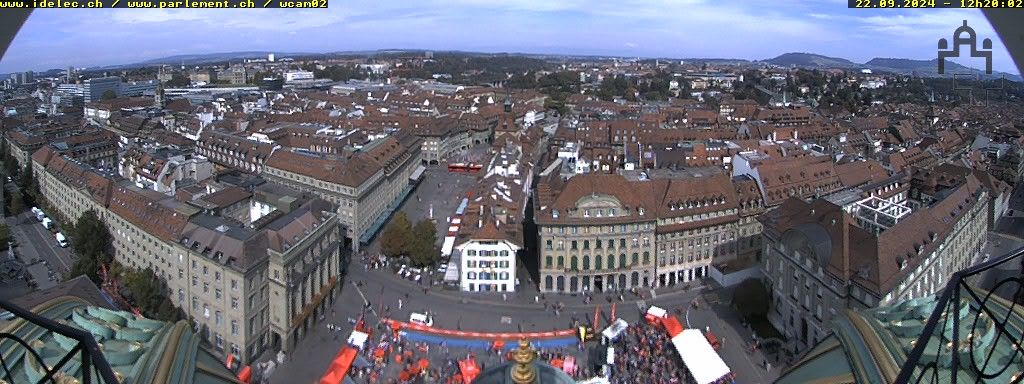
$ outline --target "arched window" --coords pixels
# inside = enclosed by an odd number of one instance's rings
[[[595,270],[601,270],[603,266],[602,260],[603,260],[601,256],[599,255],[595,255]]]
[[[545,277],[545,289],[547,290],[551,290],[553,287],[553,279],[551,275]]]
[[[578,259],[576,256],[572,256],[570,268],[573,270],[577,270],[578,268]]]
[[[565,263],[564,262],[564,256],[558,256],[557,262],[558,260],[557,266],[560,268],[564,268]]]
[[[549,268],[552,267],[552,260],[553,260],[552,256],[547,256],[545,266]]]
[[[627,266],[627,261],[626,256],[625,254],[621,254],[619,260],[620,268],[626,268]]]
[[[650,261],[650,255],[648,251],[645,251],[643,254],[643,262],[644,264],[648,264]]]
[[[583,269],[585,270],[589,270],[590,268],[590,259],[589,255],[584,255],[583,258]]]
[[[635,252],[632,254],[632,258],[633,262],[639,264],[640,259],[639,258],[639,254]]]

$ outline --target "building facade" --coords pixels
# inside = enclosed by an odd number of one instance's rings
[[[656,206],[650,183],[629,183],[619,175],[582,175],[563,182],[553,173],[554,178],[538,185],[538,202],[534,217],[538,227],[541,285],[541,292],[601,292],[654,286],[656,274],[654,255],[655,250]]]
[[[830,332],[826,327],[834,317],[847,309],[863,309],[931,295],[942,289],[949,275],[972,264],[977,260],[986,241],[988,194],[973,176],[968,176],[965,183],[947,192],[942,200],[910,211],[898,207],[881,210],[892,220],[864,220],[864,215],[874,217],[878,210],[865,209],[853,214],[822,198],[808,203],[793,197],[763,217],[765,242],[763,272],[773,300],[768,317],[774,326],[796,342],[800,350],[815,344]],[[872,208],[890,207],[892,204],[880,204]]]
[[[114,174],[101,174],[85,164],[55,154],[47,148],[41,148],[33,157],[43,199],[54,213],[67,222],[73,222],[86,211],[94,210],[110,231],[115,262],[134,269],[150,269],[166,283],[168,299],[188,315],[196,331],[222,356],[232,354],[246,364],[267,350],[290,351],[334,301],[347,264],[349,244],[345,242],[345,230],[332,206],[321,199],[303,200],[299,191],[288,192],[290,204],[275,202],[253,203],[254,213],[248,221],[206,213],[199,207],[159,192],[140,188]],[[264,195],[254,194],[253,201]]]
[[[517,252],[522,248],[512,240],[506,238],[504,233],[500,232],[495,223],[488,221],[468,239],[455,247],[461,256],[460,263],[460,287],[463,292],[515,292],[516,288]]]
[[[312,193],[336,205],[342,224],[348,226],[348,237],[360,240],[356,245],[369,242],[383,226],[397,206],[411,192],[414,172],[420,165],[420,139],[410,134],[401,132],[376,141],[358,151],[345,156],[322,155],[301,151],[277,150],[268,160],[262,174],[266,179],[303,191]]]

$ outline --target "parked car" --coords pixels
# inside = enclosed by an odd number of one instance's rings
[[[42,225],[47,229],[51,229],[53,227],[53,223],[52,219],[48,218],[49,217],[44,217],[42,221]]]
[[[68,246],[68,242],[66,238],[62,233],[58,232],[55,236],[57,243],[60,247],[65,248]]]

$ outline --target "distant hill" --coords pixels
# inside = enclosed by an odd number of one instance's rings
[[[968,73],[974,75],[982,75],[986,77],[1004,77],[1010,80],[1021,81],[1021,76],[995,71],[990,75],[986,75],[983,70],[973,68],[961,65],[952,61],[946,60],[944,74],[940,75],[937,71],[938,59],[926,60],[920,60],[896,58],[875,58],[865,63],[865,66],[874,70],[907,74],[915,73],[920,76],[937,77],[941,76],[946,77],[952,74],[959,74]]]
[[[786,53],[774,58],[766,60],[768,63],[781,66],[793,66],[807,68],[857,68],[863,66],[842,58],[838,58],[809,53]]]
[[[922,60],[895,58],[875,58],[863,64],[854,62],[847,59],[803,52],[790,52],[765,60],[754,60],[723,58],[686,58],[681,60],[688,63],[706,63],[716,65],[737,65],[741,66],[769,64],[786,67],[796,67],[814,69],[870,69],[874,71],[932,77],[949,76],[953,73],[981,74],[986,77],[1004,77],[1009,80],[1022,81],[1021,76],[997,71],[990,76],[977,69],[964,66],[947,60],[945,75],[938,75],[936,59]],[[273,53],[279,58],[290,57],[298,59],[309,58],[336,58],[357,56],[384,57],[405,54],[421,54],[427,50],[421,49],[382,49],[378,50],[340,51],[324,53],[312,53],[253,51],[177,55],[148,60],[137,63],[88,68],[86,70],[113,70],[151,66],[160,64],[175,65],[196,65],[238,60],[266,58],[268,54]],[[435,50],[434,55],[460,55],[470,57],[487,57],[516,56],[548,60],[597,59],[606,59],[614,56],[593,55],[510,53],[492,53],[451,50]],[[665,60],[674,61],[679,59],[665,58]]]
[[[1004,77],[1009,80],[1022,81],[1021,76],[1002,72],[994,72],[990,75],[986,75],[983,70],[972,68],[947,60],[944,74],[937,74],[937,59],[925,60],[920,60],[897,58],[875,58],[863,64],[857,63],[846,59],[831,57],[809,53],[786,53],[777,57],[763,61],[770,64],[788,67],[796,67],[814,69],[833,68],[838,69],[870,69],[877,72],[885,72],[901,74],[913,74],[924,77],[950,77],[953,73],[960,74],[967,73],[992,78]]]
[[[243,52],[212,53],[208,54],[188,54],[171,56],[148,60],[136,64],[139,65],[166,64],[198,64],[233,60],[267,58],[268,55],[272,53],[278,58],[307,55],[313,55],[308,53],[291,53],[263,51],[247,51]]]

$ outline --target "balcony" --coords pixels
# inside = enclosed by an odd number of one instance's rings
[[[0,300],[0,308],[10,313],[13,318],[8,321],[15,322],[24,321],[53,334],[55,340],[60,342],[60,349],[45,343],[38,338],[38,333],[20,332],[25,327],[20,327],[10,333],[6,332],[0,333],[0,377],[7,383],[56,383],[75,382],[83,384],[100,383],[115,384],[121,382],[101,351],[100,346],[89,332],[37,315],[4,300]]]

